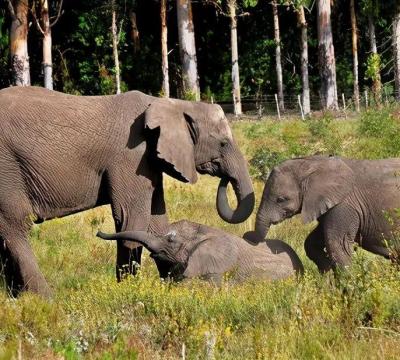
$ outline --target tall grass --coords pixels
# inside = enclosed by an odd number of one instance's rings
[[[10,298],[4,290],[0,293],[0,359],[22,358],[27,359],[81,359],[181,359],[183,348],[187,359],[214,357],[218,359],[397,359],[400,346],[400,272],[387,261],[360,250],[356,252],[350,274],[339,281],[330,274],[319,276],[315,265],[304,256],[303,240],[315,225],[303,225],[297,217],[272,228],[271,236],[285,240],[295,248],[304,263],[306,271],[303,278],[269,283],[254,282],[238,285],[226,283],[220,288],[198,281],[176,284],[160,281],[151,259],[145,255],[140,275],[117,285],[114,279],[115,244],[95,239],[96,230],[114,231],[109,207],[102,208],[35,226],[31,233],[31,241],[45,275],[55,292],[54,301],[47,302],[31,294],[25,294],[16,300]],[[361,119],[348,121],[330,119],[286,122],[240,122],[233,125],[237,141],[251,164],[251,170],[255,178],[265,177],[271,167],[284,158],[317,152],[340,154],[353,157],[374,158],[380,156],[399,156],[397,145],[400,140],[393,135],[398,124],[396,109],[389,109],[384,112],[363,114]],[[220,220],[215,209],[215,194],[219,179],[202,176],[195,186],[185,185],[168,178],[164,182],[170,221],[186,218],[241,235],[254,226],[254,215],[243,224],[231,225]],[[255,179],[257,199],[261,195],[263,183]],[[392,130],[388,130],[385,122],[392,123]]]

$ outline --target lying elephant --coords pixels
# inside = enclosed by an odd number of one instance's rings
[[[273,169],[266,183],[256,220],[255,231],[245,234],[245,238],[253,240],[264,239],[271,224],[276,224],[299,213],[305,223],[318,220],[319,224],[305,240],[305,252],[317,265],[321,272],[328,271],[336,266],[343,267],[350,264],[354,241],[364,249],[391,259],[395,248],[396,229],[399,229],[400,187],[400,159],[372,160],[352,160],[338,157],[312,156],[303,158],[288,160]]]
[[[4,268],[7,284],[13,294],[25,289],[44,295],[50,295],[50,289],[40,270],[28,239],[29,230],[33,224],[57,217],[61,217],[101,205],[110,204],[117,231],[140,230],[161,234],[165,233],[168,227],[163,191],[163,172],[183,182],[195,183],[199,173],[221,178],[217,199],[217,211],[224,220],[234,223],[242,222],[251,215],[254,205],[254,194],[246,162],[234,140],[227,120],[220,105],[154,97],[135,91],[113,96],[74,96],[36,87],[12,87],[0,91],[0,267]],[[134,262],[140,262],[141,246],[131,242],[118,241],[117,246],[117,277],[124,271],[134,273]],[[237,199],[237,208],[232,210],[226,200],[226,188],[229,181],[233,186]],[[161,275],[170,269],[159,261],[158,266]]]
[[[171,277],[177,280],[191,278],[202,278],[218,283],[222,280],[223,276],[228,273],[236,282],[251,278],[261,278],[271,280],[282,279],[303,271],[301,262],[294,250],[285,242],[278,240],[267,240],[258,244],[254,244],[236,236],[217,229],[185,220],[181,220],[170,225],[170,230],[168,234],[163,236],[156,236],[143,231],[130,231],[111,234],[105,234],[99,231],[97,236],[107,240],[126,240],[138,242],[149,250],[152,258],[164,260],[172,264]]]

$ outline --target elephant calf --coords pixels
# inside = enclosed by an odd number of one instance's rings
[[[354,243],[358,243],[364,249],[394,260],[400,249],[396,238],[399,228],[400,188],[400,159],[368,160],[352,160],[339,157],[312,156],[288,160],[273,169],[266,183],[260,206],[257,214],[255,231],[245,234],[245,238],[253,240],[264,239],[271,224],[276,224],[299,213],[305,223],[318,220],[319,224],[305,240],[305,250],[309,258],[316,263],[320,271],[324,272],[336,267],[344,267],[350,264]]]
[[[112,234],[106,234],[99,232],[97,236],[107,240],[126,240],[138,242],[149,250],[152,258],[159,259],[171,263],[172,267],[171,277],[177,280],[192,278],[200,278],[220,283],[226,273],[234,280],[239,282],[251,278],[260,278],[269,280],[282,279],[293,275],[298,271],[302,272],[303,268],[300,260],[294,250],[285,242],[278,240],[267,240],[256,245],[236,236],[217,229],[185,220],[181,220],[170,225],[168,235],[156,236],[144,231],[129,231]]]

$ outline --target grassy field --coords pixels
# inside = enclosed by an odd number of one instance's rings
[[[303,278],[270,283],[224,284],[220,289],[197,280],[187,284],[174,284],[160,281],[151,259],[145,256],[141,273],[135,278],[117,284],[114,278],[115,248],[113,244],[96,239],[94,235],[99,228],[105,231],[113,231],[109,207],[104,207],[87,212],[35,226],[31,234],[31,241],[45,275],[55,292],[54,301],[48,302],[28,293],[16,300],[9,298],[5,290],[0,289],[0,359],[136,359],[180,359],[183,353],[189,359],[398,359],[400,346],[400,271],[385,260],[360,250],[356,252],[353,265],[347,278],[336,281],[331,274],[320,276],[314,265],[305,255],[302,243],[315,224],[303,225],[297,217],[272,228],[270,236],[285,240],[297,251],[307,270]],[[250,163],[257,197],[261,195],[263,184],[261,180],[266,177],[270,168],[286,158],[315,153],[338,154],[359,158],[400,157],[400,111],[395,108],[367,112],[351,120],[335,120],[328,116],[304,121],[290,121],[279,123],[268,120],[255,122],[242,121],[232,124],[238,142]],[[204,176],[192,187],[169,179],[165,181],[167,203],[171,222],[184,218],[222,228],[240,235],[254,226],[254,215],[242,225],[228,225],[218,218],[215,208],[216,179]]]

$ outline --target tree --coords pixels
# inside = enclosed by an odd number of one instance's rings
[[[229,15],[231,24],[231,49],[232,71],[232,92],[233,96],[234,112],[236,116],[241,115],[242,113],[241,97],[240,90],[240,78],[239,73],[238,54],[237,31],[237,18],[236,14],[237,2],[236,0],[228,0]]]
[[[356,110],[358,113],[360,110],[360,105],[359,86],[358,63],[358,42],[357,25],[355,9],[355,4],[354,0],[350,0],[351,26],[352,24],[352,42],[353,64],[353,93]]]
[[[372,80],[372,90],[376,104],[381,104],[382,90],[382,85],[380,72],[381,70],[381,59],[379,54],[378,54],[376,38],[375,21],[379,14],[379,4],[377,0],[363,0],[362,4],[363,10],[367,17],[368,21],[368,32],[370,43],[370,54],[367,60],[367,67],[366,76]]]
[[[279,23],[278,7],[277,0],[272,0],[271,3],[273,12],[274,28],[274,38],[276,46],[275,51],[276,68],[277,80],[277,85],[279,104],[280,111],[284,111],[284,106],[283,83],[282,67],[281,54],[281,43]]]
[[[169,98],[170,94],[169,78],[168,61],[168,46],[167,41],[168,37],[167,18],[167,0],[161,0],[161,42],[162,64],[162,71],[163,75],[162,90],[163,95],[167,98]]]
[[[119,39],[120,38],[117,26],[117,17],[115,0],[111,0],[112,22],[111,30],[112,34],[112,40],[113,52],[115,71],[116,91],[117,95],[121,93],[121,86],[120,69],[118,49]],[[122,25],[120,28],[122,29]]]
[[[52,53],[52,39],[51,28],[56,24],[60,17],[62,8],[63,0],[60,0],[58,6],[58,12],[56,17],[54,21],[50,23],[49,4],[48,0],[40,0],[40,15],[41,25],[36,15],[35,4],[34,5],[32,13],[37,25],[38,30],[42,33],[43,37],[42,48],[43,55],[42,64],[42,70],[44,78],[44,87],[50,90],[53,90],[53,77],[52,73],[53,68]]]
[[[12,20],[10,32],[10,52],[11,60],[12,80],[12,84],[16,86],[30,86],[30,71],[28,49],[28,0],[7,0]]]
[[[177,17],[180,51],[182,66],[182,72],[184,96],[191,99],[198,101],[200,100],[200,92],[198,78],[196,49],[195,42],[194,29],[191,0],[177,0]]]
[[[331,7],[330,0],[317,0],[318,13],[317,20],[318,26],[318,44],[319,66],[321,81],[321,90],[320,94],[321,98],[321,104],[324,109],[330,109],[337,110],[338,106],[336,76],[336,68],[331,21]]]
[[[308,68],[308,25],[306,20],[304,7],[309,4],[307,0],[294,0],[291,2],[296,12],[298,25],[301,30],[301,39],[300,43],[301,47],[301,68],[302,90],[302,101],[303,111],[306,116],[311,112],[310,99],[309,75]]]
[[[394,59],[395,82],[395,94],[397,100],[400,101],[400,3],[396,3],[395,12],[393,24],[393,39]]]

